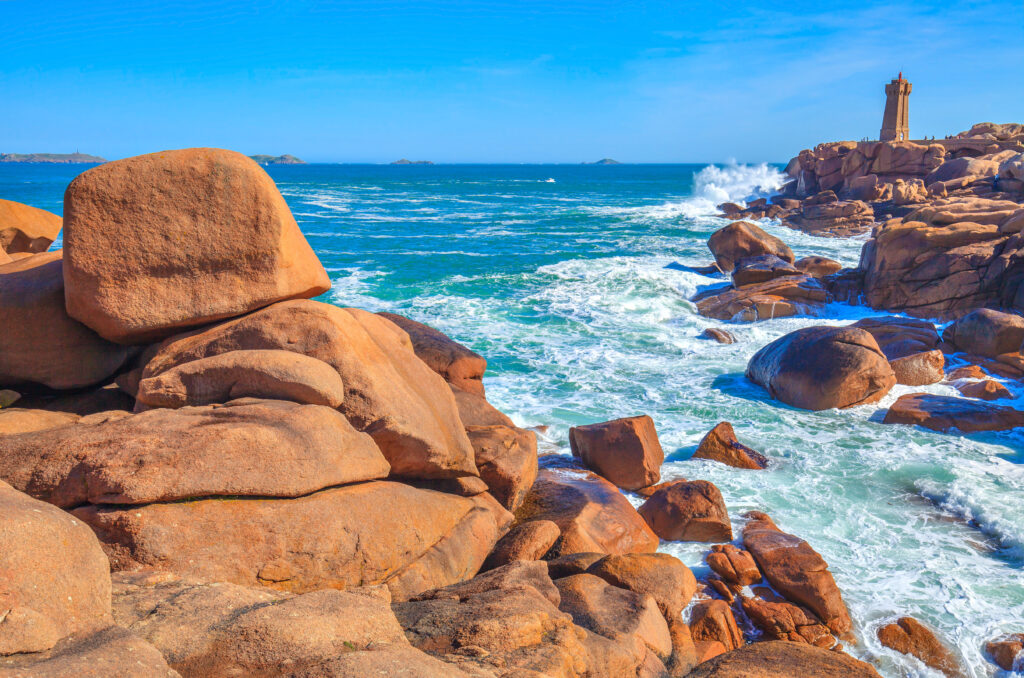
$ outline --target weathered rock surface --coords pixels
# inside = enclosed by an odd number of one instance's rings
[[[713,641],[721,643],[726,651],[734,650],[743,645],[744,641],[743,636],[738,627],[731,609],[725,601],[713,599],[697,603],[691,613],[690,627],[692,636],[695,641]]]
[[[493,406],[482,396],[464,391],[455,387],[450,387],[455,400],[459,416],[464,426],[503,426],[515,428],[514,422],[506,415]]]
[[[477,475],[473,450],[460,421],[454,397],[446,383],[414,354],[407,334],[387,319],[358,309],[344,309],[311,300],[282,302],[238,319],[166,339],[146,366],[142,377],[151,378],[184,363],[239,350],[280,349],[302,354],[330,364],[343,379],[346,396],[340,410],[356,428],[371,435],[391,465],[393,475],[417,478],[440,478]]]
[[[595,552],[613,554],[655,551],[660,541],[629,502],[614,485],[595,474],[567,469],[546,469],[542,468],[530,493],[516,515],[522,520],[550,520],[558,525],[562,534],[550,552],[551,558],[574,553]]]
[[[13,201],[0,199],[0,253],[44,253],[58,236],[62,227],[62,218],[51,212]]]
[[[826,191],[803,201],[799,210],[783,219],[783,224],[812,235],[834,237],[847,237],[868,231],[876,218],[870,205],[860,200],[839,200],[833,191]]]
[[[904,357],[936,349],[939,345],[939,336],[933,324],[927,321],[894,316],[884,316],[861,319],[849,326],[867,331],[874,337],[878,346],[888,360],[892,361]]]
[[[0,409],[0,435],[5,435],[32,432],[69,425],[78,421],[80,417],[76,414],[64,412],[15,407]]]
[[[387,583],[396,598],[434,587],[465,579],[475,573],[507,526],[510,517],[492,500],[469,498],[414,488],[400,483],[378,481],[329,489],[294,499],[214,499],[121,508],[88,506],[75,509],[72,513],[92,527],[99,537],[115,572],[150,567],[206,581],[222,581],[250,586],[259,585],[296,592]]]
[[[110,624],[111,585],[107,560],[96,538],[86,525],[54,507],[31,498],[0,481],[0,574],[0,611],[4,612],[0,625],[0,655],[48,650],[61,638],[77,633],[91,632]]]
[[[32,381],[56,389],[72,389],[93,385],[111,376],[129,357],[126,349],[103,339],[87,327],[69,317],[65,309],[65,298],[61,251],[33,255],[0,267],[0,340],[0,387]]]
[[[727,542],[732,540],[732,532],[727,511],[721,493],[712,483],[702,480],[674,482],[656,491],[639,509],[640,514],[658,536],[665,540],[678,541]]]
[[[796,260],[794,263],[795,268],[801,272],[815,278],[823,278],[838,272],[842,269],[842,264],[834,260],[819,256],[809,256]]]
[[[466,431],[475,453],[475,462],[481,478],[486,484],[493,496],[507,509],[514,512],[522,503],[537,477],[538,468],[536,436],[534,432],[507,426],[467,426]]]
[[[68,636],[47,652],[17,655],[0,659],[0,678],[104,678],[180,678],[179,674],[169,667],[157,649],[130,632],[117,626],[108,626],[93,633],[81,633]]]
[[[484,396],[484,386],[482,380],[487,364],[483,357],[437,330],[429,326],[396,314],[381,312],[380,315],[393,322],[408,333],[416,355],[454,387],[480,396]]]
[[[800,315],[815,315],[831,300],[830,294],[816,278],[802,274],[783,276],[766,282],[746,285],[742,287],[718,289],[699,294],[693,298],[701,315],[715,319],[751,322],[761,320]]]
[[[655,484],[660,480],[660,467],[664,460],[664,453],[658,439],[653,420],[648,415],[642,415],[582,426],[570,427],[569,440],[573,456],[582,460],[583,464],[614,484],[624,489],[633,490]]]
[[[1000,163],[982,159],[966,157],[961,157],[948,160],[927,175],[924,180],[925,184],[929,186],[934,183],[969,177],[991,177],[997,175]]]
[[[693,455],[693,458],[714,460],[733,467],[747,469],[762,469],[767,467],[768,461],[766,457],[739,442],[730,422],[721,422],[704,436]]]
[[[983,308],[967,314],[957,320],[946,328],[943,333],[943,340],[961,351],[990,358],[996,358],[1000,355],[1019,351],[1024,340],[1024,316]]]
[[[986,653],[990,655],[995,663],[1006,671],[1011,671],[1015,669],[1017,665],[1016,659],[1024,652],[1024,634],[1011,634],[986,643],[985,648]]]
[[[912,617],[903,617],[878,629],[877,636],[882,645],[901,653],[910,655],[915,657],[931,668],[939,671],[950,678],[961,678],[965,675],[958,659],[935,635],[931,630]]]
[[[328,589],[296,595],[226,583],[211,584],[187,581],[170,575],[115,575],[114,579],[114,615],[117,623],[157,647],[172,667],[184,676],[263,676],[300,675],[349,652],[367,651],[378,645],[408,645],[404,632],[391,610],[388,592],[355,588],[351,592]]]
[[[995,400],[1012,397],[1012,393],[1003,385],[996,381],[991,379],[984,379],[979,381],[972,381],[963,383],[955,384],[958,391],[963,395],[970,398],[975,398],[987,401]]]
[[[735,262],[735,267],[732,273],[733,285],[737,288],[747,285],[762,283],[781,277],[787,276],[800,275],[801,271],[796,268],[793,263],[772,254],[764,254],[742,258]]]
[[[762,632],[764,640],[783,640],[795,643],[804,643],[824,648],[833,648],[837,641],[830,631],[815,614],[805,607],[790,602],[766,589],[758,587],[759,596],[741,597],[740,606],[752,625]]]
[[[515,526],[503,537],[499,540],[485,562],[483,569],[488,570],[503,566],[518,560],[531,561],[540,560],[548,552],[558,539],[561,533],[558,525],[549,520],[530,520]]]
[[[917,425],[937,431],[945,431],[957,429],[965,433],[984,431],[1000,431],[1024,426],[1024,411],[970,399],[919,393],[903,395],[896,400],[886,413],[884,423]]]
[[[689,674],[689,678],[835,678],[839,676],[846,678],[881,678],[873,667],[842,652],[834,652],[809,645],[779,641],[753,643],[715,657],[699,665]]]
[[[697,586],[696,579],[688,567],[675,557],[664,553],[634,553],[605,556],[586,568],[586,573],[596,576],[617,587],[652,596],[666,621],[679,620],[683,610],[689,603],[696,591]]]
[[[810,410],[822,410],[835,407],[842,408],[875,402],[883,397],[897,381],[885,356],[869,333],[857,328],[820,326],[801,329],[783,336],[762,348],[749,361],[746,374],[749,379],[767,389],[772,397],[792,406]]]
[[[239,400],[227,405],[152,411],[93,424],[80,423],[41,431],[0,437],[0,477],[26,493],[66,509],[83,504],[140,504],[215,496],[298,497],[331,486],[387,477],[390,467],[369,436],[356,431],[342,415],[326,407],[278,401]]]
[[[330,279],[303,236],[273,181],[255,162],[238,153],[218,149],[196,148],[143,155],[100,165],[76,177],[65,192],[64,269],[68,313],[106,338],[121,343],[144,343],[193,327],[243,314],[282,300],[317,296],[330,288]]]
[[[939,350],[932,350],[895,359],[890,361],[890,366],[895,374],[897,383],[905,385],[918,386],[936,383],[943,380],[945,376],[944,368],[945,364],[944,354]]]
[[[340,375],[328,364],[315,358],[285,350],[244,350],[229,352],[185,363],[160,374],[140,381],[136,398],[143,406],[159,408],[178,408],[191,405],[205,405],[249,397],[289,401],[338,408],[345,400],[344,384]]]
[[[851,630],[851,621],[846,606],[824,559],[805,541],[795,536],[782,532],[764,513],[752,512],[749,516],[750,520],[743,530],[743,546],[750,552],[765,577],[777,591],[793,602],[807,607],[837,636]]]
[[[742,221],[733,223],[717,231],[709,238],[708,245],[720,269],[725,272],[732,272],[736,262],[745,257],[772,254],[790,263],[795,260],[791,249],[781,240],[769,234],[754,224]]]
[[[703,338],[710,339],[720,344],[732,344],[736,342],[735,336],[730,332],[720,328],[707,328],[701,333],[700,337]]]
[[[748,551],[741,550],[731,544],[714,545],[711,552],[705,557],[709,567],[727,583],[742,586],[748,586],[761,580],[762,575],[751,555]]]

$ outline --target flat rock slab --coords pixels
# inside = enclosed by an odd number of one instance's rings
[[[1010,407],[1000,406],[977,400],[937,395],[919,393],[901,396],[889,409],[884,418],[884,423],[919,425],[935,431],[946,431],[957,429],[965,433],[983,431],[1002,431],[1024,426],[1024,412]]]
[[[386,477],[391,468],[369,435],[356,431],[342,414],[325,406],[245,399],[223,405],[155,410],[93,424],[79,423],[34,432],[0,437],[0,479],[35,497],[66,508],[84,504],[135,504],[213,496],[298,496],[331,486]]]

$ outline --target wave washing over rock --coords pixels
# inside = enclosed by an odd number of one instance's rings
[[[269,170],[288,206],[247,159],[215,151],[214,161],[244,177],[262,217],[263,242],[245,238],[247,201],[212,202],[204,212],[220,226],[204,230],[164,204],[162,222],[187,230],[197,257],[239,247],[229,276],[254,280],[243,295],[221,296],[215,283],[189,273],[178,285],[163,267],[176,247],[116,199],[120,171],[144,172],[152,157],[112,163],[72,186],[62,241],[52,226],[6,250],[0,281],[39,286],[38,307],[62,314],[66,295],[89,362],[62,359],[81,382],[111,387],[63,394],[26,383],[50,378],[53,364],[33,357],[47,333],[8,335],[0,386],[21,399],[0,412],[1,489],[12,510],[51,509],[41,535],[92,526],[74,542],[82,562],[107,555],[116,570],[111,581],[87,581],[90,622],[59,605],[64,589],[33,594],[29,577],[8,584],[8,633],[0,625],[1,668],[72,671],[98,656],[112,667],[132,647],[149,675],[274,674],[355,676],[402,666],[424,676],[499,676],[516,666],[558,676],[708,675],[938,675],[928,664],[975,678],[992,675],[992,656],[1011,655],[1024,618],[1022,433],[1012,430],[959,435],[882,422],[900,397],[922,392],[963,402],[954,368],[1008,363],[964,354],[973,326],[964,322],[945,348],[945,379],[916,379],[928,364],[908,367],[884,331],[846,330],[888,388],[869,404],[815,412],[782,404],[745,376],[757,351],[816,325],[850,325],[880,312],[839,302],[824,277],[822,302],[784,318],[778,301],[753,301],[757,323],[713,319],[699,313],[713,296],[810,273],[788,270],[815,256],[855,268],[866,237],[822,238],[764,217],[733,241],[732,276],[717,271],[707,240],[728,224],[716,206],[729,202],[752,215],[789,180],[774,166],[549,166],[428,167],[413,176],[399,168],[310,165]],[[24,189],[13,166],[0,169],[0,196],[58,211],[68,175]],[[627,454],[666,485],[618,493],[617,454]],[[211,151],[188,151],[170,169],[198,185]],[[135,289],[158,289],[162,301],[192,289],[195,303],[140,306],[129,298]],[[732,535],[736,550],[699,542],[656,540],[660,535]],[[114,238],[129,261],[98,265],[88,254]],[[784,242],[780,261],[746,261],[769,236]],[[38,237],[64,244],[64,273],[40,252]],[[1020,382],[993,372],[1010,392],[997,406],[1022,408]],[[103,276],[156,276],[159,286],[105,285]],[[739,453],[768,459],[764,470],[721,464]],[[304,257],[301,269],[244,267]],[[130,229],[102,229],[130,223],[150,245],[135,253]],[[701,335],[724,328],[736,341],[719,345]],[[570,452],[570,436],[579,456],[608,479],[586,473]],[[195,460],[219,466],[220,473],[191,473]],[[13,549],[3,563],[24,568],[24,553]],[[577,427],[636,415],[651,417],[583,429]],[[276,449],[253,469],[246,455]],[[841,385],[856,402],[860,386],[849,378]],[[530,640],[521,631],[539,623],[543,638]],[[140,354],[111,340],[149,346]],[[198,241],[233,232],[233,242]],[[146,474],[128,472],[139,458]]]

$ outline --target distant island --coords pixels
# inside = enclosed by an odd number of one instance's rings
[[[581,164],[588,165],[615,165],[622,164],[618,161],[610,158],[604,158],[600,160],[595,162],[585,162]]]
[[[261,154],[248,156],[261,165],[297,164],[307,164],[302,160],[292,155],[287,154],[276,156]]]
[[[90,164],[103,163],[107,162],[104,158],[97,156],[77,152],[69,154],[41,153],[17,154],[19,153],[0,153],[0,162],[13,163],[47,163],[70,164]]]
[[[390,163],[392,165],[431,165],[435,164],[431,161],[422,160],[416,161],[411,161],[407,159],[403,158]]]

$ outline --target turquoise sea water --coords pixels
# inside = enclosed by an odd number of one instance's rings
[[[666,268],[667,264],[704,265],[710,261],[706,238],[725,222],[710,216],[716,203],[767,194],[781,179],[773,167],[635,166],[272,166],[268,168],[335,283],[324,301],[401,313],[435,326],[488,357],[487,397],[523,426],[549,426],[541,441],[543,449],[568,453],[567,430],[572,425],[643,413],[653,416],[667,455],[662,478],[704,478],[722,489],[738,537],[746,509],[766,510],[782,528],[808,540],[829,561],[862,640],[849,651],[876,664],[887,677],[936,675],[915,660],[884,650],[873,637],[878,625],[906,613],[930,624],[959,649],[974,676],[999,675],[982,657],[982,643],[1002,632],[1024,630],[1024,437],[1018,432],[965,437],[879,423],[885,407],[900,394],[915,391],[954,393],[949,386],[897,387],[882,403],[846,411],[804,412],[775,403],[742,376],[747,360],[761,346],[793,329],[823,322],[846,323],[875,313],[836,303],[819,318],[782,319],[730,327],[739,343],[723,346],[696,338],[705,327],[725,325],[696,315],[690,295],[724,280]],[[60,212],[63,188],[81,166],[0,165],[0,196]],[[732,422],[740,439],[774,460],[767,472],[745,471],[688,458],[705,432],[723,419]],[[798,256],[819,254],[855,265],[862,242],[814,238],[767,222],[764,227],[790,244]],[[680,557],[700,575],[705,545],[665,543],[662,549]]]

